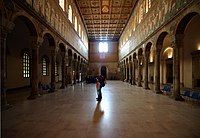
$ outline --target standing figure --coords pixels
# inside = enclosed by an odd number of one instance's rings
[[[96,97],[97,101],[101,101],[102,97],[101,90],[101,85],[99,79],[100,78],[96,78],[96,88],[98,97],[97,98]]]

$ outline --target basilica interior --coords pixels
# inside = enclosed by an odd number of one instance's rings
[[[200,138],[200,107],[200,9],[200,0],[85,0],[0,0],[1,26],[1,109],[2,115],[1,122],[1,137],[53,137],[74,138],[78,137],[121,138],[143,137]],[[95,78],[100,75],[104,76],[106,80],[106,86],[102,88],[103,101],[95,103]],[[57,129],[53,130],[49,127],[54,125]],[[161,121],[167,124],[161,126]],[[119,108],[111,111],[112,107]],[[88,114],[94,110],[93,114]],[[48,127],[42,131],[43,127]],[[185,94],[189,91],[189,95]]]

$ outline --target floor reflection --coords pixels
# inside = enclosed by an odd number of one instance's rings
[[[101,101],[98,101],[93,115],[93,122],[101,122],[101,120],[104,114],[104,111],[101,106]]]

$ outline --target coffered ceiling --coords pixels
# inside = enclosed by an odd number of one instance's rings
[[[118,40],[125,26],[131,15],[133,8],[135,5],[137,0],[75,0],[87,30],[88,36],[90,41],[107,40],[115,41]]]

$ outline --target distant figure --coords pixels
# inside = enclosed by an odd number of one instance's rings
[[[96,78],[96,88],[98,97],[97,98],[96,97],[97,101],[101,101],[102,97],[101,90],[101,85],[99,79],[100,78]]]
[[[105,81],[105,77],[101,75],[100,75],[99,79],[101,86],[101,88],[104,87],[106,82]]]

